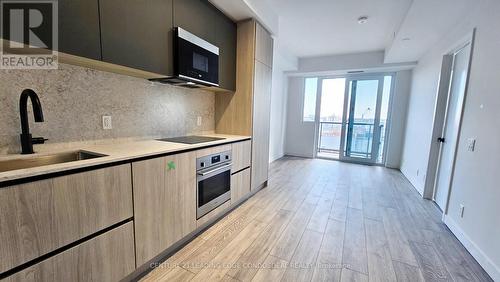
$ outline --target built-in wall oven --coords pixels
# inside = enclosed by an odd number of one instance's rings
[[[231,194],[230,190],[231,186],[231,151],[219,153],[197,158],[196,162],[197,168],[197,219],[203,216],[227,201],[230,200]]]

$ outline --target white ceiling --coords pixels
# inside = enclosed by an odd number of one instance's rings
[[[379,51],[385,51],[384,63],[417,62],[425,52],[449,32],[467,13],[475,5],[475,1],[467,0],[209,0],[220,9],[236,21],[254,17],[272,32],[280,46],[291,55],[302,58],[349,54]],[[360,25],[356,20],[362,16],[368,16],[368,22]]]
[[[422,55],[442,38],[460,21],[467,18],[466,14],[472,10],[476,5],[475,1],[465,0],[419,0],[413,2],[412,6],[404,20],[401,24],[397,33],[393,41],[387,46],[385,54],[385,63],[396,63],[408,61],[416,61],[420,59]]]
[[[403,20],[413,0],[285,0],[265,0],[279,16],[279,37],[282,44],[286,45],[289,51],[299,57],[306,57],[326,55],[356,53],[380,50],[384,50]],[[361,16],[369,16],[368,23],[359,25],[357,19]]]

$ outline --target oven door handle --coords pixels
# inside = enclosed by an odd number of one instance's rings
[[[197,174],[200,176],[205,176],[224,169],[230,168],[232,164],[231,163],[227,163],[229,164],[223,165],[221,166],[211,170],[204,172],[198,172]]]

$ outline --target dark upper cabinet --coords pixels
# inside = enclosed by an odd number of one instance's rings
[[[215,45],[216,35],[216,24],[217,10],[206,0],[174,0],[173,6],[174,10],[173,17],[174,26],[178,26]]]
[[[237,33],[237,25],[223,14],[219,12],[216,18],[216,44],[219,48],[219,87],[228,90],[236,91],[236,55]]]
[[[219,47],[219,82],[220,88],[234,91],[236,87],[236,53],[237,25],[206,0],[59,0],[59,51],[77,56],[94,59],[166,76],[173,75],[173,27],[178,26]]]
[[[102,51],[102,60],[107,62],[164,75],[171,75],[173,72],[173,54],[172,47],[173,23],[172,0],[100,0],[101,29]]]
[[[99,9],[98,0],[58,0],[58,34],[59,38],[58,43],[58,48],[60,52],[93,59],[101,60],[101,47],[99,27]]]

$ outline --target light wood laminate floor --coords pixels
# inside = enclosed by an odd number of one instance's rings
[[[422,199],[400,172],[379,167],[371,167],[324,160],[314,160],[287,157],[271,164],[269,186],[227,215],[142,279],[146,281],[471,281],[492,281],[478,264],[440,220],[440,213],[433,203]]]

